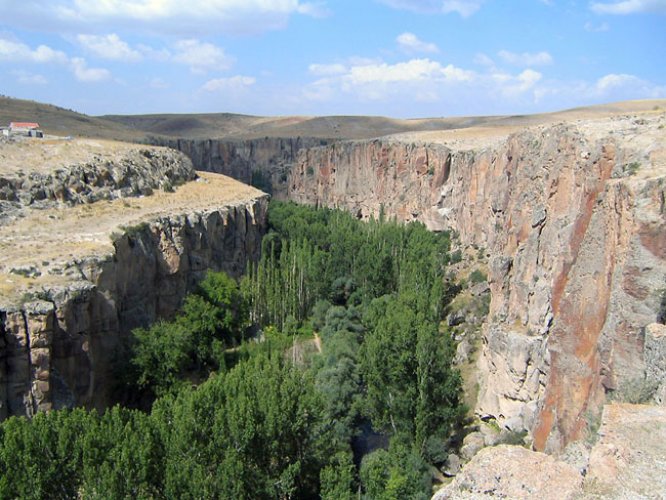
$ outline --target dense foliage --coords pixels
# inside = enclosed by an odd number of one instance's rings
[[[428,465],[442,460],[448,438],[462,414],[460,376],[451,366],[454,344],[438,327],[447,294],[442,285],[449,243],[446,235],[430,233],[420,224],[402,225],[381,220],[364,223],[343,212],[273,202],[269,211],[270,233],[264,238],[262,257],[238,284],[222,273],[210,273],[174,318],[134,332],[129,347],[126,390],[148,395],[153,406],[145,411],[115,407],[100,414],[79,409],[56,411],[32,418],[11,418],[0,425],[0,498],[352,498],[383,499],[428,498],[431,492]],[[363,446],[370,434],[385,446]],[[315,354],[305,355],[307,345],[316,345]]]

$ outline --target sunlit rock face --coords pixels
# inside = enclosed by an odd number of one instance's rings
[[[420,142],[401,137],[362,141],[341,142],[328,146],[301,150],[289,176],[287,197],[297,202],[343,208],[363,218],[383,214],[403,221],[420,220],[434,230],[451,229],[458,232],[463,243],[482,246],[489,257],[489,276],[492,298],[479,364],[480,392],[476,412],[531,431],[536,449],[553,451],[582,434],[589,413],[598,413],[607,394],[643,377],[646,371],[645,326],[659,320],[663,290],[666,286],[666,210],[664,205],[666,180],[664,112],[656,112],[638,117],[629,115],[532,127],[493,140]]]

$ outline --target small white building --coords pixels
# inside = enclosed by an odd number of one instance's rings
[[[26,135],[30,137],[43,137],[43,132],[39,128],[39,124],[35,122],[10,122],[9,126],[8,135]]]

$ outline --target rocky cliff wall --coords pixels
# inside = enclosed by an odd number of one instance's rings
[[[328,144],[329,140],[309,137],[283,138],[267,137],[255,139],[154,139],[154,143],[181,151],[189,157],[197,170],[207,171],[226,175],[247,184],[252,183],[265,190],[270,190],[273,196],[284,198],[287,177],[295,162],[300,150]]]
[[[484,247],[488,256],[492,299],[479,362],[480,392],[476,412],[482,416],[493,416],[509,428],[531,430],[536,449],[554,451],[582,434],[590,415],[598,413],[607,394],[645,376],[644,342],[646,325],[658,321],[662,292],[666,284],[666,173],[664,148],[666,116],[662,112],[639,118],[628,116],[531,128],[505,138],[466,146],[385,140],[340,143],[301,151],[288,180],[288,198],[301,202],[347,209],[363,218],[384,212],[401,220],[421,220],[433,229],[454,229],[464,243]]]
[[[105,258],[93,258],[72,263],[80,278],[65,286],[46,290],[17,308],[6,308],[0,312],[0,419],[10,415],[31,415],[36,411],[75,405],[103,408],[107,404],[112,381],[107,379],[109,365],[120,338],[136,326],[148,326],[158,318],[172,315],[187,292],[192,290],[208,269],[223,270],[237,277],[242,273],[248,260],[258,259],[261,239],[264,232],[267,198],[257,199],[204,212],[176,215],[157,219],[117,238],[114,253]]]

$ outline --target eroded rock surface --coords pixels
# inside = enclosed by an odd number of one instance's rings
[[[288,180],[288,197],[299,202],[344,208],[364,219],[382,213],[405,221],[420,220],[433,229],[454,229],[464,244],[483,247],[490,256],[489,277],[492,298],[479,365],[480,392],[476,412],[530,430],[538,450],[556,451],[584,434],[588,414],[599,414],[607,393],[619,390],[630,381],[646,377],[645,326],[659,320],[662,296],[666,281],[666,113],[658,110],[531,127],[518,132],[466,130],[464,138],[453,131],[432,136],[433,143],[415,142],[411,136],[362,141],[339,142],[329,146],[302,150]]]
[[[454,480],[435,494],[432,500],[457,499],[508,498],[517,499],[539,498],[550,499],[643,499],[662,498],[666,488],[666,407],[628,404],[609,404],[604,407],[600,427],[594,436],[588,436],[588,440],[571,443],[560,456],[552,456],[515,446],[502,445],[483,449],[456,475]]]
[[[12,415],[31,415],[38,411],[80,405],[103,408],[109,404],[109,367],[120,340],[135,327],[148,325],[158,318],[172,316],[187,292],[191,291],[208,269],[222,270],[239,277],[249,260],[257,259],[266,222],[267,196],[257,190],[220,175],[202,173],[196,181],[184,183],[172,192],[156,191],[150,196],[105,200],[82,204],[55,203],[46,210],[22,204],[19,217],[5,217],[0,223],[0,419]],[[132,168],[132,175],[146,184],[169,182],[172,173],[180,168],[177,162],[161,171],[158,167]],[[178,152],[166,152],[182,163],[186,178],[193,173],[190,162]],[[110,173],[125,166],[109,166]]]
[[[574,467],[559,461],[546,454],[530,451],[521,447],[505,445],[484,448],[469,462],[450,484],[444,487],[433,496],[433,500],[475,499],[494,498],[564,500],[577,498],[582,490],[583,478]]]
[[[0,148],[0,216],[26,206],[47,208],[59,203],[73,205],[126,197],[150,195],[156,189],[171,190],[176,186],[197,178],[191,163],[183,154],[164,148],[139,146],[109,141],[55,139],[42,141],[18,142],[5,141]]]
[[[656,406],[621,404],[611,404],[604,407],[599,435],[599,440],[591,450],[589,465],[589,471],[585,479],[585,496],[589,498],[610,498],[614,499],[635,498],[662,498],[666,491],[666,407]]]

